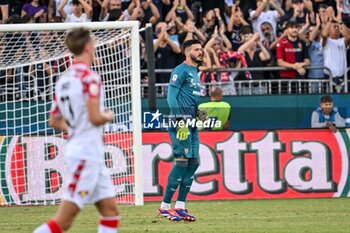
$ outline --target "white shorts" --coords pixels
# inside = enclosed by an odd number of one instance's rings
[[[67,159],[66,162],[68,174],[67,185],[65,193],[62,199],[75,203],[81,210],[86,203],[95,203],[101,200],[115,197],[115,190],[111,180],[110,174],[107,168],[104,163],[100,164],[94,162],[75,159]]]

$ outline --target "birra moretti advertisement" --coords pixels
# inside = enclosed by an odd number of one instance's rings
[[[284,198],[345,197],[349,195],[350,183],[349,170],[350,136],[350,130],[343,129],[335,133],[325,130],[300,130],[204,132],[200,132],[200,165],[196,173],[188,200],[207,200]],[[62,194],[66,178],[66,172],[64,164],[64,147],[66,139],[52,136],[40,137],[27,137],[8,136],[0,138],[0,205],[18,205],[39,202],[49,203],[58,201]],[[172,165],[172,149],[170,139],[167,132],[148,132],[143,134],[142,156],[143,160],[143,185],[145,201],[160,201],[164,193],[168,175]],[[107,165],[111,173],[117,194],[127,193],[133,180],[132,175],[128,175],[133,168],[133,159],[129,154],[132,147],[132,140],[115,144],[113,137],[118,135],[109,134],[105,136],[105,153],[108,157]]]

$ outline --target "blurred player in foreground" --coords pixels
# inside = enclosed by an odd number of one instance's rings
[[[168,177],[168,181],[164,197],[160,207],[158,210],[158,214],[173,221],[179,221],[183,220],[190,221],[195,221],[196,219],[193,215],[189,214],[185,207],[186,198],[192,184],[195,172],[199,165],[199,140],[197,127],[189,127],[186,123],[188,119],[195,119],[198,117],[205,118],[205,114],[197,111],[200,97],[200,81],[198,74],[197,67],[203,60],[203,50],[199,40],[189,40],[184,42],[183,48],[186,58],[184,62],[175,68],[171,75],[169,84],[167,101],[174,119],[176,126],[169,128],[169,132],[172,143],[174,162],[172,169]],[[176,204],[174,209],[171,208],[171,198],[179,186],[179,192]]]
[[[34,233],[57,233],[65,231],[70,227],[74,219],[83,207],[85,203],[94,203],[101,215],[98,228],[98,233],[108,233],[117,232],[119,219],[119,215],[115,199],[115,191],[108,171],[104,162],[104,151],[102,125],[113,120],[114,116],[113,111],[103,109],[103,98],[102,85],[100,76],[93,72],[90,67],[95,58],[95,52],[94,43],[89,30],[80,27],[69,32],[65,40],[66,45],[70,51],[74,54],[75,58],[73,65],[64,73],[56,83],[55,98],[52,105],[49,122],[51,127],[60,130],[68,132],[69,137],[66,144],[65,156],[68,173],[67,188],[63,197],[63,201],[60,206],[54,218],[37,228]]]

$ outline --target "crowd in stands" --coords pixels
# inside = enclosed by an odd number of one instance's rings
[[[348,48],[350,37],[350,7],[349,0],[212,0],[35,0],[0,0],[2,23],[14,23],[77,22],[131,20],[138,20],[142,28],[148,23],[153,24],[154,32],[154,41],[155,61],[157,69],[171,69],[184,60],[181,53],[181,46],[185,40],[196,38],[202,41],[205,55],[203,64],[199,67],[201,81],[207,83],[222,83],[240,80],[309,79],[328,79],[330,74],[326,69],[305,69],[309,66],[327,67],[331,72],[334,82],[340,84],[344,81],[344,77],[347,68]],[[214,72],[217,68],[275,67],[276,66],[284,67],[290,69],[276,72],[258,71],[232,72]],[[241,93],[266,94],[264,87],[250,85],[245,88],[240,89]],[[157,74],[156,83],[167,83],[169,79],[169,73]],[[324,91],[318,82],[308,87],[315,93]],[[225,88],[224,93],[233,94],[232,90]],[[144,59],[141,63],[145,69],[146,63]],[[143,44],[145,38],[140,38]],[[146,82],[148,77],[143,77]]]

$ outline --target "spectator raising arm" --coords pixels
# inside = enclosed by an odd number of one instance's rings
[[[207,71],[211,69],[212,67],[210,56],[208,51],[204,49],[203,50],[204,54],[203,58],[203,62],[202,63],[198,68],[199,71]]]
[[[344,36],[345,40],[344,39],[345,46],[348,46],[349,45],[350,37],[350,29],[347,27],[346,27],[344,23],[341,23],[340,26],[340,33]]]
[[[48,21],[51,22],[53,21],[53,17],[55,16],[55,0],[50,0],[48,6]]]
[[[168,33],[165,32],[164,35],[164,39],[171,47],[173,52],[179,54],[181,53],[181,51],[180,47],[171,40],[168,34]]]
[[[324,47],[326,46],[330,31],[331,24],[331,20],[329,18],[326,24],[324,28],[323,26],[322,33],[322,46]]]
[[[86,15],[87,15],[90,20],[92,17],[92,12],[93,12],[92,10],[91,3],[88,2],[84,0],[78,0],[82,6]]]
[[[260,3],[255,12],[251,17],[251,20],[256,20],[264,10],[268,4],[268,1],[266,0],[259,0],[260,2]]]
[[[221,66],[219,59],[213,48],[209,47],[211,48],[207,48],[206,50],[208,53],[210,57],[211,58],[212,58],[211,62],[212,64],[212,68],[215,69],[220,68]]]
[[[102,4],[101,5],[100,19],[101,21],[106,18],[108,11],[109,0],[103,0]]]
[[[321,27],[321,22],[319,14],[317,14],[316,17],[316,24],[312,31],[310,33],[309,40],[310,42],[314,41],[317,36],[318,33]]]
[[[6,3],[8,4],[1,4],[0,6],[2,17],[2,22],[5,22],[8,18],[9,6],[7,1]],[[1,24],[1,20],[0,22]]]
[[[194,21],[188,20],[187,21],[183,28],[187,33],[186,36],[185,41],[187,40],[194,39],[194,36],[198,39],[204,44],[206,42],[206,38],[205,37],[199,29],[195,27]]]
[[[180,0],[180,4],[184,7],[187,17],[187,19],[191,19],[190,20],[194,21],[194,17],[191,11],[187,5],[187,4],[186,0]]]
[[[130,15],[130,19],[128,20],[137,20],[138,15],[138,11],[139,12],[141,7],[140,0],[132,0],[132,3],[129,5],[128,10],[128,11]]]
[[[261,49],[261,52],[259,53],[259,57],[261,61],[266,61],[270,59],[270,54],[265,47],[264,45],[263,47],[260,37],[260,35],[257,31],[252,37],[252,38],[239,47],[238,51],[242,53],[246,52],[248,49],[253,43],[257,43]]]
[[[148,9],[149,6],[151,10],[153,16],[149,19],[149,23],[154,24],[156,24],[160,16],[159,12],[157,8],[153,3],[152,0],[147,0],[146,4],[145,9]]]
[[[59,14],[61,15],[64,20],[67,18],[67,15],[65,11],[64,10],[65,5],[67,4],[68,0],[61,0],[63,1],[59,4],[58,9]]]
[[[219,34],[220,38],[222,39],[224,43],[224,47],[229,50],[232,49],[232,44],[225,34],[225,29],[224,27],[220,27]]]
[[[276,3],[274,0],[270,0],[268,1],[273,8],[277,11],[279,16],[278,16],[279,18],[285,15],[285,13],[283,9],[277,4]]]
[[[165,22],[170,22],[171,20],[175,15],[176,18],[176,12],[175,14],[176,9],[179,4],[179,0],[174,0],[173,3],[173,5],[171,9],[167,15],[165,19]]]
[[[249,23],[248,23],[244,20],[243,15],[241,11],[238,7],[236,8],[235,4],[233,4],[232,9],[232,13],[228,24],[227,29],[228,32],[232,32],[233,30],[234,25],[237,24],[245,25],[249,25]],[[235,15],[236,13],[236,17]]]
[[[270,48],[271,50],[275,49],[278,43],[287,36],[287,34],[285,30],[280,36],[280,37],[273,42],[271,43]]]

